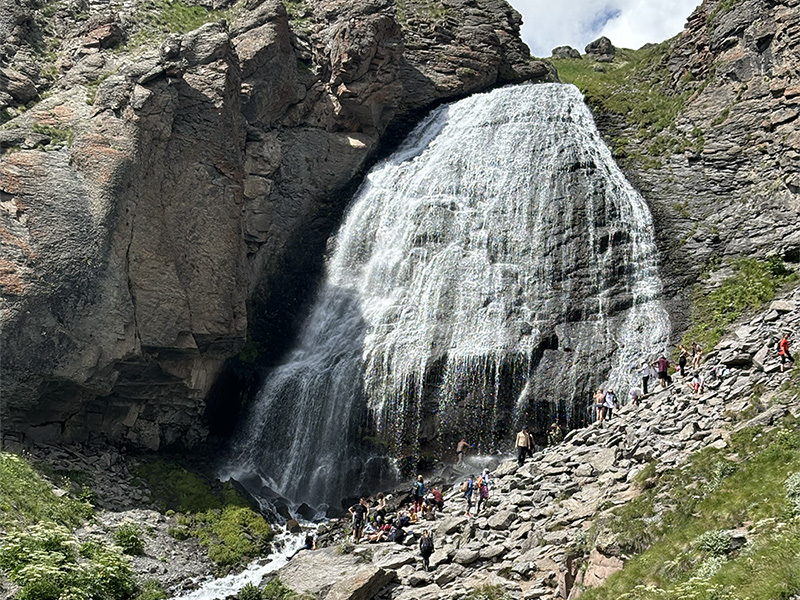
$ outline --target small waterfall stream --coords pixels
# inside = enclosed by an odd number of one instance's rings
[[[395,474],[386,452],[403,456],[419,452],[419,442],[448,449],[462,435],[483,452],[506,448],[512,431],[523,422],[582,424],[590,389],[605,381],[627,394],[634,363],[663,349],[670,328],[662,303],[652,219],[644,201],[623,176],[599,134],[577,88],[558,84],[529,84],[493,90],[434,110],[391,157],[369,172],[334,239],[324,278],[295,348],[269,376],[249,412],[233,449],[229,473],[253,475],[294,503],[331,504],[392,478]]]

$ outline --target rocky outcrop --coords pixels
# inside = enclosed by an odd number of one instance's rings
[[[610,62],[613,60],[616,53],[616,49],[611,42],[609,38],[603,36],[586,45],[585,50],[586,54],[598,62]]]
[[[224,2],[202,18],[213,21],[187,33],[164,35],[171,14],[143,18],[135,3],[89,4],[85,15],[67,2],[44,9],[25,1],[1,8],[0,112],[6,121],[0,130],[0,276],[5,432],[42,440],[114,439],[153,449],[172,444],[190,445],[204,438],[204,401],[225,361],[240,350],[250,330],[256,344],[279,351],[287,343],[292,317],[301,307],[326,240],[354,178],[376,152],[385,136],[434,103],[506,82],[553,77],[546,64],[532,60],[519,38],[520,16],[501,0],[441,3],[329,0],[297,8],[292,16],[275,0],[249,0],[234,9]]]
[[[551,57],[557,59],[580,59],[581,55],[578,50],[569,46],[558,46],[551,51]]]
[[[800,262],[800,234],[795,226],[800,208],[798,110],[800,83],[797,76],[800,5],[797,1],[771,2],[756,0],[735,3],[705,0],[688,19],[686,29],[672,41],[657,68],[663,68],[667,96],[682,107],[675,121],[675,130],[659,134],[661,143],[674,136],[682,142],[657,148],[650,131],[639,144],[640,132],[619,119],[599,114],[598,124],[610,138],[623,138],[630,143],[625,153],[646,158],[624,160],[628,175],[648,201],[654,216],[668,295],[674,298],[673,322],[679,328],[686,322],[686,294],[703,270],[712,270],[732,258],[776,254],[790,262]]]

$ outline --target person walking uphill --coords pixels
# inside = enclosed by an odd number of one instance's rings
[[[669,362],[667,358],[662,354],[656,362],[657,367],[658,377],[659,383],[662,388],[666,388],[668,386],[669,372]]]
[[[420,553],[423,561],[424,570],[428,572],[430,568],[430,557],[434,551],[434,542],[429,532],[426,528],[422,534],[419,544]]]
[[[794,359],[789,351],[789,347],[788,334],[784,333],[783,337],[781,339],[778,343],[778,348],[779,354],[781,358],[781,372],[784,372],[785,364],[787,358],[790,362],[794,363]]]
[[[518,465],[521,466],[524,464],[525,458],[530,448],[530,437],[528,434],[528,429],[526,425],[516,436],[516,448]]]

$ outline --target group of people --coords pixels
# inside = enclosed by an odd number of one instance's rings
[[[526,425],[516,434],[515,443],[515,447],[517,455],[517,461],[520,466],[524,463],[526,458],[533,455],[533,453],[536,448],[536,441]],[[561,424],[557,422],[553,422],[547,432],[546,437],[548,446],[552,446],[561,442],[564,438],[564,433]]]
[[[376,494],[377,505],[372,508],[367,498],[363,497],[355,504],[349,508],[351,519],[353,542],[357,543],[365,539],[370,543],[388,541],[402,543],[406,535],[405,528],[409,525],[417,522],[422,518],[435,519],[436,513],[444,508],[444,498],[442,492],[434,486],[431,490],[426,489],[422,475],[419,475],[412,488],[412,507],[408,510],[402,509],[392,516],[387,516],[387,504],[385,495],[381,493]]]
[[[492,483],[491,477],[488,469],[484,469],[481,475],[476,479],[474,475],[470,475],[462,484],[461,491],[464,495],[466,502],[466,516],[472,516],[471,511],[473,504],[473,495],[477,493],[477,501],[475,514],[477,515],[488,500]]]

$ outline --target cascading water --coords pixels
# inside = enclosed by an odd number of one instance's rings
[[[544,425],[556,418],[574,427],[583,421],[590,388],[606,381],[615,387],[631,384],[633,363],[663,348],[670,327],[662,305],[652,221],[645,203],[625,179],[602,140],[577,88],[558,84],[529,84],[493,90],[434,110],[391,157],[371,171],[358,192],[335,239],[323,283],[295,348],[269,376],[245,420],[230,466],[231,474],[254,473],[291,501],[332,504],[391,474],[380,447],[402,457],[438,443],[446,447],[462,436],[485,452],[507,446],[511,431],[525,421]]]

